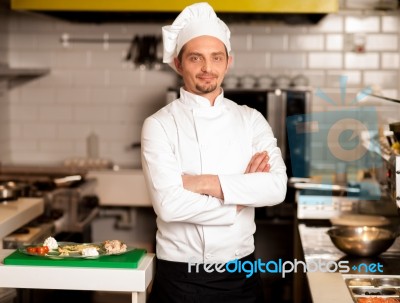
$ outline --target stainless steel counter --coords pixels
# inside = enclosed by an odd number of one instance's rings
[[[394,244],[385,252],[379,256],[374,258],[359,258],[347,256],[334,246],[326,232],[330,227],[314,227],[303,224],[299,224],[298,229],[305,261],[310,270],[306,273],[313,303],[318,303],[322,302],[327,303],[333,302],[352,303],[353,299],[345,282],[345,278],[357,275],[363,276],[367,275],[386,276],[400,276],[400,238],[397,238]],[[368,265],[372,263],[380,265],[381,271],[375,270],[370,270],[365,266],[359,266],[364,264]],[[344,266],[337,266],[341,264]]]
[[[44,210],[44,203],[43,199],[39,198],[20,198],[18,200],[6,203],[0,203],[0,250],[3,244],[2,239],[6,236],[35,218],[42,214]]]

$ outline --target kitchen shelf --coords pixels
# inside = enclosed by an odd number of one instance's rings
[[[40,77],[46,75],[50,72],[50,69],[44,68],[17,68],[5,66],[4,67],[0,67],[0,81],[3,80],[8,81],[9,85],[9,87],[13,87],[22,84],[35,78]]]

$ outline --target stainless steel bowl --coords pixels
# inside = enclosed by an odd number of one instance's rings
[[[348,226],[344,227],[334,227],[328,230],[327,232],[331,240],[336,247],[343,252],[349,255],[366,257],[379,255],[388,249],[394,242],[397,236],[395,232],[389,229],[377,227],[357,226],[355,227]]]

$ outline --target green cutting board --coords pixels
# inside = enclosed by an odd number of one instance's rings
[[[75,258],[54,259],[42,256],[38,256],[28,255],[18,251],[16,251],[4,259],[4,265],[18,265],[41,266],[53,266],[76,267],[89,267],[112,268],[137,268],[140,261],[147,251],[144,249],[134,249],[124,254],[101,256],[95,259]]]

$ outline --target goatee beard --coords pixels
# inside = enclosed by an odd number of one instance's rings
[[[217,85],[215,83],[214,85],[204,86],[196,85],[196,89],[200,92],[204,94],[213,92],[217,89]]]

